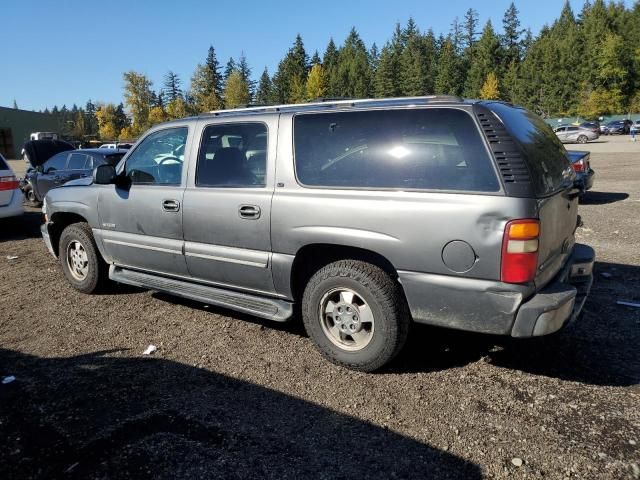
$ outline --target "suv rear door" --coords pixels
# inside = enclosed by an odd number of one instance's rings
[[[187,187],[184,196],[183,218],[186,262],[190,273],[195,279],[233,288],[272,293],[274,288],[271,270],[271,205],[273,189],[278,121],[277,115],[270,115],[258,120],[202,120],[198,125],[196,138],[200,139],[199,147],[193,149],[194,161],[191,162]]]

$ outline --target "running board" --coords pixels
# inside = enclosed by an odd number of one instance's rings
[[[109,271],[109,278],[114,281],[170,294],[209,304],[227,308],[259,317],[280,322],[286,322],[293,314],[293,304],[284,300],[275,299],[208,286],[136,271],[111,265]]]

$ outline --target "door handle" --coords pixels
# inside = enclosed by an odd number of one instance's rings
[[[176,212],[179,211],[180,205],[180,203],[176,200],[164,200],[162,203],[162,207],[164,211],[172,212]]]
[[[241,205],[239,208],[239,217],[246,219],[260,219],[261,211],[260,207],[253,205]]]

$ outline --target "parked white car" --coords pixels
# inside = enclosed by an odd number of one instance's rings
[[[19,182],[4,157],[0,154],[0,218],[19,216],[23,214],[23,196],[19,186]]]

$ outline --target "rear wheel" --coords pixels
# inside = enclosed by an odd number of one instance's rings
[[[588,141],[588,137],[584,135],[580,135],[577,140],[579,144],[586,144]]]
[[[337,364],[356,370],[369,372],[380,368],[393,359],[403,347],[409,330],[410,318],[407,306],[398,283],[380,268],[366,262],[351,260],[342,260],[327,265],[314,274],[306,286],[302,303],[303,318],[306,331],[324,357]]]
[[[84,293],[92,293],[96,291],[103,285],[107,278],[107,265],[101,257],[92,234],[91,229],[87,223],[75,223],[66,227],[61,234],[59,245],[59,257],[64,275],[74,288]]]

